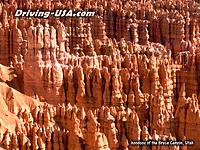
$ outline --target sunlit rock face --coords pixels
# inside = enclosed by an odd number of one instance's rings
[[[147,150],[151,149],[155,150],[166,149],[196,150],[200,149],[199,129],[200,119],[199,101],[200,97],[200,57],[199,4],[199,0],[189,2],[183,1],[129,1],[99,1],[91,2],[83,0],[73,1],[55,0],[57,1],[38,0],[30,1],[12,0],[0,2],[0,115],[0,148],[5,149],[20,149],[77,150],[83,149],[92,150],[115,150],[119,149],[128,150]],[[56,18],[50,17],[46,19],[26,17],[13,17],[17,8],[23,10],[30,9],[34,10],[38,9],[53,11],[57,9],[75,9],[94,10],[97,14],[93,17],[72,17]],[[132,145],[130,141],[149,141],[147,140],[176,141],[192,140],[196,143],[191,146],[184,145],[162,146],[146,146]]]

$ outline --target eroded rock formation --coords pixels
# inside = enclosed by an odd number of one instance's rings
[[[59,0],[55,1],[39,0],[30,1],[16,0],[0,2],[0,63],[15,71],[12,76],[10,71],[0,70],[0,103],[3,108],[0,112],[0,118],[10,118],[16,122],[6,127],[7,120],[0,120],[0,147],[7,149],[52,149],[56,150],[61,149],[77,150],[81,149],[102,150],[128,149],[135,150],[140,149],[144,150],[149,149],[157,150],[162,149],[187,149],[196,150],[200,149],[199,128],[200,124],[199,109],[200,89],[200,36],[199,29],[200,21],[199,17],[200,9],[199,1],[140,1],[136,0],[118,1],[114,0],[108,1],[67,1]],[[21,17],[17,18],[13,16],[17,8],[24,9],[46,9],[52,11],[58,9],[73,9],[96,10],[96,15],[90,18],[84,17],[49,18],[45,19]],[[136,141],[159,140],[168,141],[166,140],[178,141],[192,140],[196,142],[193,146],[167,146],[135,146],[130,144],[132,140]],[[20,100],[16,99],[17,95],[13,89],[4,85],[6,83],[28,96],[27,101],[25,96],[18,95]],[[18,82],[10,81],[7,77],[15,78]],[[21,83],[18,89],[17,83]],[[37,99],[33,101],[30,97]]]

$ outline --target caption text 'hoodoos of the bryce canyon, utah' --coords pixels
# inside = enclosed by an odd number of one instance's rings
[[[0,5],[0,150],[7,150],[200,150],[200,23],[200,0],[64,0],[1,0]],[[15,17],[15,12],[19,9],[25,11],[33,11],[37,10],[54,12],[60,10],[94,11],[96,16],[84,17],[57,17],[51,16],[46,19],[39,17]]]

